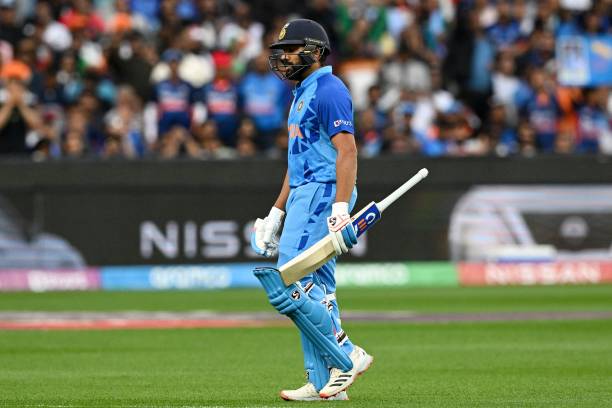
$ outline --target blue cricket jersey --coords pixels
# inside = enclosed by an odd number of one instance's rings
[[[288,118],[288,132],[289,136],[288,157],[289,185],[293,188],[312,182],[327,183],[336,181],[336,162],[337,152],[332,143],[332,138],[337,134],[343,131],[354,134],[352,101],[349,91],[339,78],[333,75],[331,65],[320,68],[312,73],[293,90],[294,97]]]

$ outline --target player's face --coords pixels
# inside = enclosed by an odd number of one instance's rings
[[[299,45],[287,46],[277,50],[273,50],[273,53],[270,57],[270,65],[272,69],[280,74],[285,79],[294,79],[293,77],[296,72],[303,69],[303,64],[299,53],[303,51],[304,47]]]

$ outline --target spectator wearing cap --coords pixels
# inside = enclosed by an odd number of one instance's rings
[[[175,49],[168,49],[162,54],[162,58],[168,65],[170,69],[170,77],[162,81],[155,85],[153,96],[153,100],[157,105],[158,129],[158,136],[161,138],[174,127],[179,127],[185,129],[190,129],[191,125],[191,107],[195,99],[195,91],[191,85],[180,78],[178,72],[179,66],[182,56],[181,52]]]
[[[208,112],[208,118],[216,122],[220,139],[226,146],[235,147],[236,143],[236,134],[240,120],[240,97],[237,85],[235,84],[231,74],[232,58],[228,53],[222,52],[214,52],[213,57],[216,68],[216,72],[214,80],[203,88],[202,96]]]
[[[27,82],[31,76],[29,68],[24,64],[18,61],[3,65],[0,75],[2,79],[2,86],[0,86],[0,154],[23,155],[28,153],[29,149],[26,143],[26,136],[28,132],[37,130],[41,122],[35,95],[28,91]]]
[[[275,75],[269,70],[267,54],[261,53],[253,62],[253,68],[245,75],[240,84],[239,89],[244,108],[244,114],[253,120],[258,134],[255,142],[261,150],[266,150],[273,146],[275,136],[284,125],[284,115],[289,102],[290,94],[288,87]]]

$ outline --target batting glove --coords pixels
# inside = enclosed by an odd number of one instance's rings
[[[337,255],[340,255],[349,251],[357,242],[357,237],[353,227],[351,218],[348,212],[348,203],[344,202],[337,202],[332,205],[332,212],[331,216],[327,218],[327,223],[330,237],[332,238],[332,243]]]
[[[268,216],[263,219],[258,218],[255,223],[251,235],[251,248],[258,254],[267,257],[275,257],[278,253],[278,248],[280,231],[280,227],[284,218],[285,212],[273,206]]]

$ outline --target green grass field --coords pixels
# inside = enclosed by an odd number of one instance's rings
[[[612,319],[574,320],[421,323],[352,322],[346,319],[344,325],[352,339],[375,356],[374,366],[349,389],[350,402],[288,403],[277,398],[280,388],[301,386],[303,382],[301,355],[297,331],[292,327],[235,329],[125,330],[99,331],[0,331],[0,407],[280,407],[309,404],[344,407],[612,407]],[[346,289],[338,292],[344,310],[414,311],[420,313],[438,313],[544,311],[612,311],[612,286],[573,287],[407,289]],[[185,311],[202,309],[224,311],[272,311],[260,290],[233,290],[220,292],[54,293],[0,293],[0,311],[113,311],[136,310]]]

